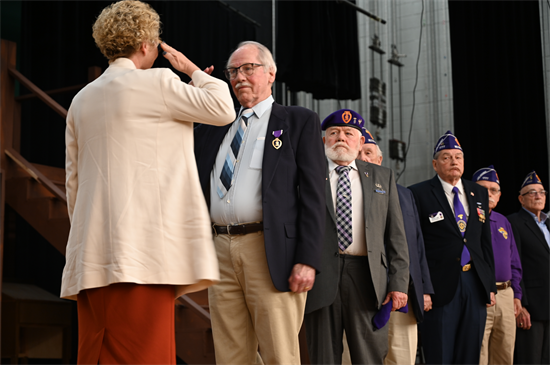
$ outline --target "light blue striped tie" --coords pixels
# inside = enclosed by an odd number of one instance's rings
[[[220,198],[224,197],[230,189],[233,183],[234,170],[242,143],[247,127],[248,120],[255,112],[251,109],[244,109],[239,120],[239,125],[228,150],[220,176],[217,189],[217,192]]]

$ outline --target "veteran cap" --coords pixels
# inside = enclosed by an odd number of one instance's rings
[[[366,144],[368,143],[377,145],[375,138],[373,136],[370,131],[363,127],[361,131],[363,136],[365,137],[365,139],[364,143]]]
[[[361,115],[354,111],[350,109],[342,109],[332,113],[324,119],[321,125],[321,129],[325,130],[330,127],[344,127],[342,126],[352,127],[358,129],[364,135],[363,131],[364,127],[364,120]]]
[[[524,187],[528,185],[535,184],[541,184],[542,186],[542,183],[540,179],[534,170],[528,174],[524,180],[520,188],[520,191]]]
[[[475,182],[480,181],[484,181],[495,182],[500,185],[498,175],[492,164],[488,167],[479,169],[473,175],[472,180]]]
[[[434,157],[437,152],[438,152],[445,149],[458,149],[458,150],[462,151],[462,148],[456,137],[454,136],[450,130],[449,130],[439,138],[436,145],[434,149]]]

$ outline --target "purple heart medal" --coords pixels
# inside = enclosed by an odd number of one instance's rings
[[[275,149],[279,149],[282,145],[282,141],[278,138],[282,135],[283,131],[284,130],[280,130],[276,131],[273,131],[272,133],[275,138],[272,142],[272,144]]]

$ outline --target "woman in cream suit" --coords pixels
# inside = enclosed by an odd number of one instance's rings
[[[227,84],[202,71],[181,53],[163,43],[164,57],[170,61],[173,67],[191,77],[193,86],[183,83],[175,73],[165,68],[150,69],[158,54],[160,23],[158,14],[148,5],[139,1],[120,1],[104,9],[93,26],[93,36],[102,53],[109,59],[109,66],[105,72],[76,95],[68,112],[66,134],[66,190],[71,227],[62,282],[61,297],[78,301],[79,329],[78,364],[175,364],[174,298],[185,293],[201,290],[215,283],[219,277],[208,212],[200,186],[193,151],[193,122],[223,126],[235,119],[233,104]]]

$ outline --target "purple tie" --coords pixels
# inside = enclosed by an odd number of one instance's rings
[[[459,191],[457,187],[453,187],[452,191],[454,192],[453,206],[456,220],[460,231],[463,237],[466,229],[467,223],[467,217],[463,206],[459,198]],[[461,257],[461,265],[463,266],[470,262],[471,257],[469,252],[466,246],[464,245]]]
[[[337,187],[336,214],[338,244],[341,250],[345,251],[353,241],[352,232],[352,207],[351,186],[349,176],[348,174],[352,167],[349,166],[339,166],[335,168],[339,176]]]

